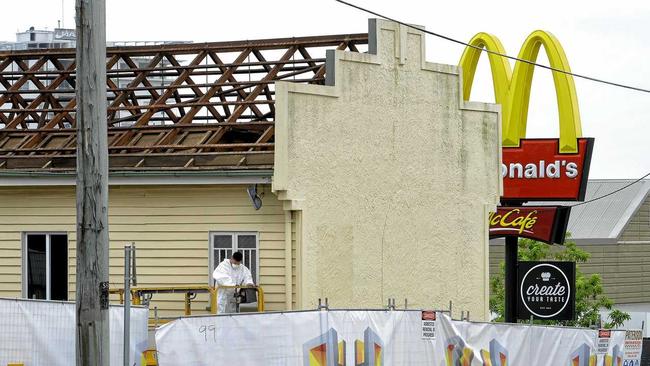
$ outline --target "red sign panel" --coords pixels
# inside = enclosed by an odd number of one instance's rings
[[[489,220],[489,234],[490,238],[504,237],[509,236],[524,237],[549,243],[563,243],[569,216],[570,207],[554,206],[522,206],[520,207],[498,207],[497,212],[490,213]]]
[[[502,164],[501,171],[503,179],[504,191],[502,202],[538,200],[572,201],[584,199],[594,139],[590,138],[578,138],[578,153],[559,153],[559,139],[521,139],[519,147],[503,147],[502,152]]]

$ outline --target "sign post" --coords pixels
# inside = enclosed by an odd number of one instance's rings
[[[514,236],[509,236],[505,238],[505,312],[504,321],[510,323],[515,323],[517,320],[517,275],[518,253],[518,237]]]
[[[490,238],[505,237],[505,322],[517,322],[517,277],[518,237],[524,237],[552,244],[563,244],[569,216],[569,207],[530,207],[521,205],[529,201],[580,201],[584,200],[594,140],[593,138],[583,138],[575,86],[567,59],[561,44],[552,34],[542,31],[533,31],[523,44],[513,70],[509,62],[498,54],[507,54],[499,39],[487,33],[478,33],[468,42],[459,64],[463,74],[463,100],[469,100],[475,72],[483,48],[487,49],[492,75],[496,102],[502,105],[502,161],[503,193],[500,208],[490,216]],[[557,96],[560,138],[526,139],[527,116],[535,61],[542,45],[546,52],[551,67],[567,73],[554,72],[553,77]]]

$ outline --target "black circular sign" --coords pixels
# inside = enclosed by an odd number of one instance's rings
[[[564,311],[570,303],[572,298],[572,293],[571,283],[568,276],[556,265],[549,263],[540,263],[529,268],[520,279],[520,301],[531,314],[540,318],[554,318]]]

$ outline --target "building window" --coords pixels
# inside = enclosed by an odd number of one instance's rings
[[[23,296],[32,299],[61,300],[68,300],[68,241],[67,234],[63,233],[26,233],[24,236],[23,251]]]
[[[230,258],[234,251],[241,251],[243,255],[243,264],[250,269],[252,277],[257,285],[259,282],[259,266],[258,243],[258,234],[249,232],[214,232],[210,234],[210,284],[214,286],[214,281],[212,278],[212,273],[216,267],[225,259]]]

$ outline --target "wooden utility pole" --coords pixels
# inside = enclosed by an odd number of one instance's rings
[[[108,231],[108,174],[106,73],[105,0],[76,0],[76,29],[77,33],[76,54],[76,78],[77,168],[76,195],[77,205],[77,255],[76,278],[76,366],[109,366],[109,326],[108,281],[109,238]]]

